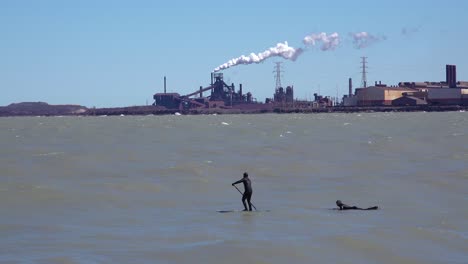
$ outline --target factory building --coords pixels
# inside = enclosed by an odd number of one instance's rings
[[[398,98],[392,101],[392,106],[412,106],[423,105],[427,105],[427,101],[424,100],[417,97],[405,95],[404,93],[403,97]]]
[[[425,104],[436,105],[468,105],[468,82],[461,82],[456,80],[456,65],[446,65],[446,80],[442,82],[401,82],[396,86],[388,86],[379,82],[372,86],[364,88],[357,88],[352,95],[352,83],[350,78],[349,83],[349,94],[343,97],[343,106],[368,106],[413,105],[421,105]]]
[[[466,88],[450,88],[430,89],[428,90],[427,101],[434,105],[468,105],[468,87]]]
[[[410,93],[418,91],[412,88],[402,87],[390,87],[380,82],[377,84],[376,82],[375,86],[371,86],[366,88],[357,88],[355,92],[356,101],[358,106],[388,106],[392,105],[392,101],[403,96],[404,93]]]
[[[273,100],[276,103],[288,103],[292,104],[294,101],[294,97],[293,86],[287,86],[285,91],[283,87],[278,87],[280,88],[276,89]]]
[[[166,93],[166,77],[164,77],[164,93],[156,93],[153,97],[155,101],[152,105],[165,107],[168,109],[175,109],[184,110],[196,108],[231,108],[234,106],[246,104],[252,104],[256,103],[256,99],[251,96],[253,95],[249,92],[245,94],[243,93],[242,84],[239,85],[239,90],[236,92],[234,84],[229,85],[224,82],[222,73],[211,73],[211,84],[207,87],[203,88],[202,86],[197,90],[189,94],[183,95],[176,93]],[[209,91],[210,95],[205,97],[202,94]]]

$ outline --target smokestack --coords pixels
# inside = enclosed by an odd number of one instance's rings
[[[449,88],[456,88],[456,66],[454,65],[446,65],[446,82]]]
[[[456,88],[457,86],[456,70],[456,65],[452,65],[452,69],[453,81],[453,87]]]
[[[202,91],[203,87],[201,85],[199,88],[200,93],[199,96],[201,99],[203,96],[203,92]]]
[[[446,65],[446,82],[449,87],[450,85],[449,86],[450,77],[450,65]]]
[[[353,93],[352,88],[352,78],[349,78],[349,95],[348,93],[349,97],[351,97]]]
[[[164,93],[166,93],[166,76],[164,76]]]
[[[241,99],[242,97],[242,84],[239,84],[239,93]]]
[[[213,77],[214,73],[212,71],[211,73],[211,85],[213,85]]]

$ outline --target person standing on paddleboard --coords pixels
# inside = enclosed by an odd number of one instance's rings
[[[251,196],[252,198],[252,188],[250,178],[249,180],[248,176],[247,172],[244,172],[243,177],[242,179],[231,184],[234,186],[237,184],[242,183],[244,184],[244,192],[242,198],[242,202],[244,206],[245,210],[243,211],[248,211],[247,205],[246,204],[246,200],[247,200],[249,207],[249,211],[252,211]]]

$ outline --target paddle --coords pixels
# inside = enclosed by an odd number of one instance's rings
[[[238,186],[233,185],[238,191],[242,196],[244,194],[236,187]],[[255,210],[258,211],[256,207],[251,203],[249,203],[252,205],[252,208],[253,206]]]

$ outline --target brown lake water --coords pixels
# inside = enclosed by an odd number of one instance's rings
[[[387,113],[283,115],[151,116],[99,117],[40,117],[0,118],[0,263],[317,263],[468,263],[468,113],[453,112],[435,113]],[[241,178],[244,171],[249,172],[254,190],[252,200],[260,212],[245,213],[239,212],[220,214],[218,210],[242,210],[241,196],[230,184]],[[364,207],[378,205],[380,211],[333,211],[337,198],[348,204]]]

